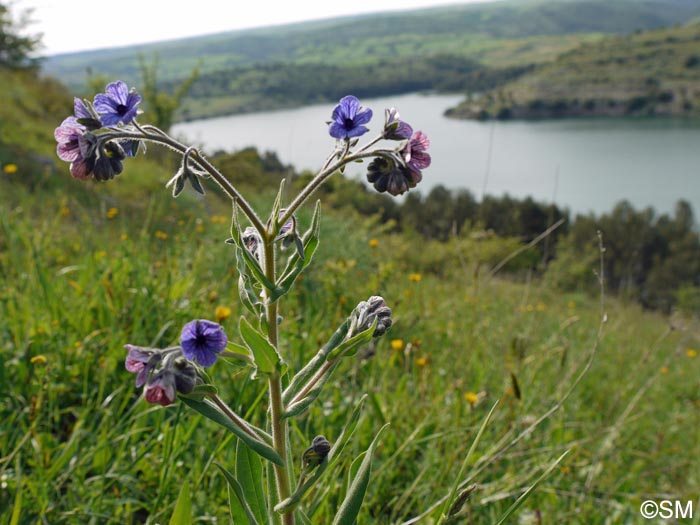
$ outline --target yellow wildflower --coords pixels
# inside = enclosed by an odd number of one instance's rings
[[[168,238],[168,234],[160,230],[157,230],[155,233],[155,237],[162,240],[166,240]]]
[[[60,212],[59,212],[62,217],[66,217],[70,215],[70,208],[69,208],[65,205],[60,208]]]
[[[110,207],[112,208],[109,208],[106,214],[106,218],[108,219],[112,219],[117,216],[119,212],[118,208],[114,207]]]
[[[374,238],[369,240],[369,245],[371,248],[375,248],[378,247],[379,243],[380,242],[376,239]]]
[[[478,402],[479,398],[478,394],[474,392],[470,391],[464,394],[465,399],[469,404],[473,406],[474,405]]]
[[[218,305],[215,310],[215,316],[217,323],[220,323],[231,315],[232,311],[228,306]]]
[[[3,172],[6,174],[13,174],[17,172],[19,167],[15,164],[11,163],[10,164],[6,164],[3,168]]]
[[[425,356],[418,357],[416,360],[416,365],[421,368],[422,368],[428,365],[430,361],[430,356],[426,354]]]
[[[396,351],[400,351],[403,350],[404,346],[404,341],[401,339],[395,339],[391,341],[391,348]]]
[[[33,364],[46,364],[47,360],[45,356],[40,354],[40,355],[33,356],[29,361]]]
[[[126,241],[128,239],[128,235],[126,233],[122,233],[121,235],[121,239],[122,241]]]
[[[669,368],[665,366],[662,366],[660,370],[661,374],[664,375],[668,374],[669,370]]]
[[[697,355],[697,351],[694,349],[687,349],[686,352],[686,356],[690,358],[695,358]]]
[[[420,282],[422,279],[422,277],[420,273],[413,273],[409,274],[409,280],[412,282]]]

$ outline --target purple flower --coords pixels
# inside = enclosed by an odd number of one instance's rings
[[[260,262],[261,258],[260,247],[262,243],[262,239],[260,235],[257,230],[253,227],[247,227],[242,234],[241,239],[243,243],[250,253]]]
[[[374,187],[379,192],[387,192],[394,196],[400,195],[414,187],[422,180],[422,176],[419,172],[415,172],[405,167],[397,165],[397,162],[384,157],[377,157],[368,165],[367,179]]]
[[[144,396],[147,402],[164,406],[170,405],[174,402],[176,395],[175,381],[176,381],[174,373],[169,368],[164,368],[150,378],[144,390]]]
[[[57,142],[57,153],[60,159],[71,163],[70,170],[72,176],[79,179],[88,179],[92,173],[95,163],[95,147],[94,142],[87,133],[86,127],[78,123],[76,118],[72,116],[67,118],[55,130],[54,135]]]
[[[421,170],[430,166],[431,162],[431,158],[427,151],[430,145],[430,142],[428,138],[422,131],[419,131],[413,134],[405,148],[401,152],[410,170],[418,173],[422,178]]]
[[[104,94],[97,94],[94,99],[94,107],[99,114],[102,122],[106,126],[114,126],[120,123],[127,124],[131,122],[136,116],[138,112],[137,106],[142,101],[140,96],[133,88],[130,92],[125,82],[121,81],[117,81],[107,85]]]
[[[189,360],[193,360],[203,367],[208,367],[214,364],[217,359],[219,353],[226,347],[228,340],[226,334],[221,326],[214,322],[207,320],[195,320],[186,324],[183,329],[180,340],[184,356]]]
[[[372,110],[368,108],[361,108],[359,101],[356,97],[350,95],[342,98],[334,109],[332,116],[332,122],[330,123],[329,132],[331,136],[337,139],[347,139],[360,136],[367,132],[368,128],[364,126],[372,119]]]
[[[143,386],[146,382],[151,371],[162,360],[162,355],[159,350],[150,348],[139,347],[128,344],[124,347],[129,351],[125,363],[125,367],[127,371],[137,374],[136,383],[137,388]]]
[[[409,124],[401,120],[398,112],[395,108],[385,109],[385,117],[384,138],[391,140],[408,140],[413,134],[413,129]]]
[[[100,150],[94,164],[94,179],[101,181],[110,180],[123,171],[123,166],[122,162],[125,157],[125,153],[122,147],[117,142],[108,142]]]
[[[77,119],[94,118],[90,112],[87,108],[83,100],[82,100],[74,96],[74,114]]]

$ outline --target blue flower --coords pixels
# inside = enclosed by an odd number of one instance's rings
[[[204,367],[208,367],[214,364],[218,357],[218,353],[222,351],[226,346],[228,341],[227,336],[222,327],[217,323],[207,320],[195,320],[186,324],[183,328],[180,341],[183,353],[186,358],[194,361]]]
[[[347,139],[360,136],[367,132],[368,128],[364,126],[372,119],[372,110],[368,108],[362,108],[357,98],[350,95],[342,98],[339,103],[335,108],[332,115],[332,122],[330,123],[329,132],[331,136],[337,139]]]
[[[134,89],[129,90],[125,82],[121,81],[117,81],[107,85],[104,93],[97,94],[94,99],[94,105],[95,109],[100,115],[101,120],[104,126],[114,126],[120,123],[129,124],[136,116],[138,112],[138,105],[142,99]]]

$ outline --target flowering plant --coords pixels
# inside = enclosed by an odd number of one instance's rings
[[[231,489],[230,508],[235,523],[276,524],[311,523],[303,508],[304,496],[341,455],[358,422],[362,400],[333,444],[324,436],[309,437],[301,448],[290,441],[289,420],[302,416],[319,397],[330,377],[342,362],[375,337],[382,336],[392,325],[392,312],[380,295],[360,302],[323,347],[301,369],[292,371],[279,351],[280,329],[284,327],[279,304],[308,266],[319,243],[320,206],[317,202],[309,229],[300,234],[295,214],[323,182],[350,163],[372,158],[366,178],[378,191],[398,195],[416,186],[430,162],[428,137],[402,120],[395,108],[387,109],[380,134],[360,147],[358,139],[367,133],[373,113],[353,96],[343,97],[333,111],[328,132],[337,142],[318,173],[289,203],[282,203],[284,180],[269,215],[264,221],[233,185],[197,148],[186,146],[153,125],[139,123],[141,97],[121,80],[110,84],[91,101],[75,99],[73,116],[67,117],[55,131],[58,157],[70,163],[70,174],[79,179],[109,180],[123,172],[124,162],[144,150],[146,143],[161,144],[181,155],[180,168],[165,186],[172,188],[173,198],[181,194],[188,183],[196,192],[204,194],[203,180],[212,179],[233,202],[231,236],[226,242],[234,248],[240,298],[249,315],[240,317],[238,334],[242,344],[232,342],[219,324],[202,318],[185,324],[178,345],[162,349],[127,344],[126,370],[136,374],[136,387],[143,387],[146,402],[168,406],[178,399],[238,437],[235,472],[218,463]],[[267,380],[268,402],[267,424],[262,429],[241,417],[220,397],[208,370],[222,357],[249,368],[254,377]],[[352,525],[356,521],[369,480],[372,456],[381,434],[381,429],[363,456],[351,468],[352,478],[333,523]]]

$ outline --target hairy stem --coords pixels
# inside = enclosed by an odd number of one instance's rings
[[[188,154],[192,161],[209,174],[227,195],[238,205],[254,227],[262,234],[265,228],[262,222],[251,206],[225,176],[214,166],[197,150],[193,150],[159,130],[151,126],[145,127],[139,127],[140,133],[134,133],[118,130],[100,135],[100,140],[121,139],[145,140],[167,146],[183,155]],[[154,131],[149,133],[146,129]]]
[[[395,151],[378,149],[369,151],[361,150],[352,154],[346,154],[320,171],[303,189],[292,202],[286,208],[284,213],[278,222],[282,224],[289,220],[295,211],[304,204],[304,203],[324,181],[345,165],[358,160],[371,157],[382,156],[390,158],[395,158]]]
[[[271,421],[271,428],[274,448],[282,458],[285,465],[287,464],[287,423],[282,417],[284,410],[281,377],[277,370],[268,378],[269,386]],[[276,349],[278,348],[278,302],[268,300],[266,306],[266,316],[269,340]],[[277,503],[285,500],[291,496],[291,487],[289,475],[285,467],[278,465],[274,466],[278,500]],[[272,236],[266,234],[264,238],[265,273],[269,281],[274,283],[276,278],[274,243]],[[284,525],[294,525],[294,514],[290,511],[282,516]]]

